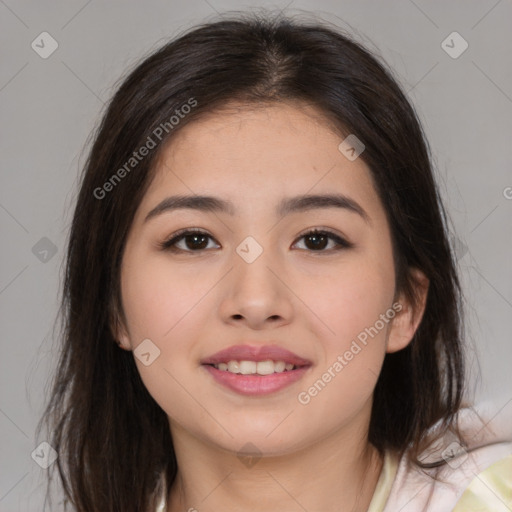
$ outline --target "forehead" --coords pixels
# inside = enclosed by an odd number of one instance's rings
[[[308,105],[280,103],[263,106],[247,106],[234,104],[208,114],[181,128],[162,152],[156,165],[155,174],[141,205],[146,211],[157,201],[172,193],[207,195],[221,195],[241,208],[250,206],[253,210],[259,205],[268,205],[271,200],[277,201],[286,196],[337,192],[353,196],[357,201],[366,203],[375,201],[376,197],[369,169],[361,158],[351,161],[337,148],[345,137],[338,133],[321,112]]]

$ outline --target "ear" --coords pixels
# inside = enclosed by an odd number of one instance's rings
[[[114,306],[111,306],[109,314],[109,327],[112,335],[119,347],[127,351],[131,351],[131,346],[125,323],[121,316],[117,310]]]
[[[396,301],[401,307],[400,309],[396,308],[397,313],[391,323],[388,333],[386,352],[389,353],[396,352],[406,347],[411,341],[420,323],[424,313],[428,294],[429,285],[429,281],[423,272],[413,267],[410,272],[415,294],[417,298],[417,302],[416,306],[401,293]]]

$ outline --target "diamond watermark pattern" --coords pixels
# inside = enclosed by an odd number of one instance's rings
[[[58,48],[58,42],[47,32],[45,31],[40,34],[32,41],[31,46],[32,48],[41,58],[46,59],[50,57]]]
[[[57,247],[46,237],[42,237],[32,248],[32,252],[42,263],[46,263],[55,255],[57,251]]]
[[[354,134],[351,134],[342,141],[338,147],[339,151],[349,160],[352,161],[356,160],[361,153],[365,150],[365,146],[361,140]]]
[[[443,458],[451,468],[456,469],[465,462],[468,456],[467,452],[458,442],[454,441],[455,442],[450,443],[446,449],[441,454]]]
[[[35,450],[31,454],[32,459],[42,468],[46,469],[57,459],[58,455],[57,451],[49,444],[46,441],[39,444]]]
[[[248,236],[240,243],[236,249],[236,252],[248,263],[252,263],[262,254],[263,250],[262,246],[251,236]]]
[[[237,456],[240,460],[247,468],[251,468],[261,459],[262,453],[253,443],[248,442],[237,452]]]
[[[138,358],[145,366],[151,365],[160,355],[160,349],[149,339],[144,339],[137,347],[134,351],[134,356]]]
[[[466,51],[468,47],[468,42],[457,32],[455,31],[450,34],[442,41],[441,46],[442,48],[451,58],[456,59],[462,55]]]
[[[467,246],[462,240],[457,237],[451,235],[450,237],[451,239],[451,243],[454,250],[455,256],[455,257],[457,261],[461,259],[466,255],[468,251],[468,247]]]

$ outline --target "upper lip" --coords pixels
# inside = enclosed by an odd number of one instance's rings
[[[213,364],[226,363],[230,361],[250,361],[259,362],[268,360],[279,361],[283,361],[286,363],[290,363],[296,366],[307,366],[312,365],[310,361],[299,356],[288,350],[276,345],[266,345],[262,346],[248,345],[236,345],[220,351],[202,360],[200,364]]]

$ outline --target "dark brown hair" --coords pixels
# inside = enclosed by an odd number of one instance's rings
[[[154,510],[154,494],[162,472],[170,489],[177,469],[167,416],[144,387],[131,354],[116,346],[112,326],[124,321],[120,293],[120,268],[126,237],[137,208],[153,176],[156,160],[164,145],[185,125],[234,101],[249,107],[275,102],[302,102],[316,107],[343,137],[354,133],[366,146],[360,157],[369,166],[374,184],[386,211],[391,230],[396,270],[396,289],[415,301],[413,268],[419,269],[431,280],[424,315],[412,342],[402,351],[386,355],[375,390],[368,440],[382,453],[388,448],[415,460],[427,442],[427,430],[438,422],[442,431],[456,429],[455,416],[460,407],[464,389],[461,295],[455,264],[448,238],[447,219],[434,178],[429,147],[416,113],[384,63],[348,35],[321,22],[302,23],[282,16],[240,15],[195,27],[151,54],[126,77],[111,100],[99,126],[83,172],[69,238],[61,307],[62,345],[50,399],[42,419],[50,425],[50,444],[60,453],[56,463],[66,496],[78,512],[97,512]],[[143,158],[127,166],[134,153],[147,144],[150,137],[157,145]],[[165,129],[161,140],[154,135]],[[180,114],[178,124],[169,121]]]

